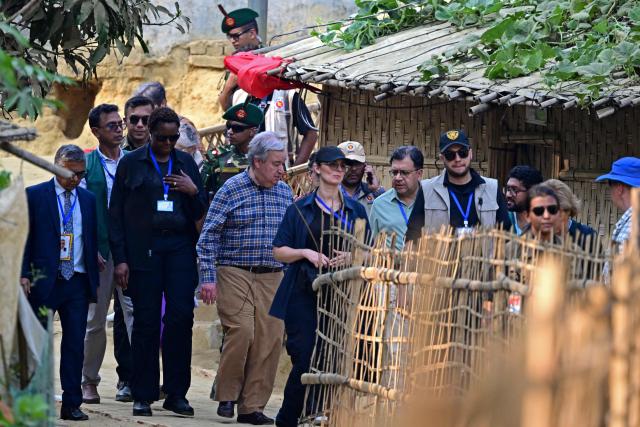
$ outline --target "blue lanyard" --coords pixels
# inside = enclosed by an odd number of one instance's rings
[[[340,215],[338,215],[337,211],[333,211],[320,197],[317,193],[316,193],[315,197],[325,209],[332,213],[335,218],[339,220],[340,220],[343,225],[347,230],[348,231],[350,227],[347,225],[345,217],[344,210],[341,210]]]
[[[396,199],[398,206],[406,224],[408,226],[409,221],[407,217],[406,213],[402,204],[398,199]]]
[[[472,201],[474,197],[474,192],[472,192],[469,196],[466,211],[462,211],[462,207],[457,197],[453,191],[449,190],[449,192],[455,203],[460,213],[463,217],[464,225],[464,227],[469,227],[469,218],[471,206]]]
[[[150,146],[149,147],[149,152],[154,165],[159,175],[160,175],[161,181],[163,183],[164,195],[164,200],[167,200],[168,196],[169,188],[169,184],[165,183],[164,184],[162,172]],[[171,175],[172,171],[172,159],[170,155],[169,158],[168,171],[167,175]]]
[[[69,211],[66,215],[65,215],[63,206],[60,200],[60,195],[58,195],[57,198],[59,208],[62,216],[63,227],[63,229],[72,217],[74,209],[76,205],[77,199],[77,195],[74,199],[74,201]]]
[[[106,163],[102,156],[100,155],[98,155],[100,161],[104,170],[107,174],[113,183],[114,179],[115,181],[115,176],[109,172],[109,171],[107,168]]]

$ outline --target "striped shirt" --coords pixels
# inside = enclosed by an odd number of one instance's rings
[[[280,180],[273,188],[258,187],[251,179],[247,170],[227,180],[216,194],[210,206],[197,246],[202,282],[212,283],[217,281],[216,272],[216,265],[270,267],[277,268],[283,266],[273,258],[272,243],[287,208],[293,201],[293,193],[289,186]]]
[[[628,208],[621,217],[616,224],[614,230],[612,234],[612,241],[621,245],[629,239],[631,231],[632,208]]]

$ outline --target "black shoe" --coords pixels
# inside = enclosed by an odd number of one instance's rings
[[[144,401],[134,401],[133,406],[133,416],[152,416],[152,413],[151,408],[149,403]]]
[[[85,421],[89,419],[87,415],[78,408],[62,407],[60,414],[60,418],[64,420],[77,421]]]
[[[275,420],[266,416],[261,412],[254,412],[249,414],[238,414],[237,421],[239,423],[249,424],[256,425],[273,425]]]
[[[173,412],[180,415],[187,416],[194,416],[194,410],[189,404],[186,398],[182,397],[178,398],[171,397],[167,397],[163,404],[163,408]]]
[[[218,406],[217,413],[219,416],[227,418],[233,418],[234,416],[234,406],[235,402],[231,401],[221,401]]]
[[[131,402],[133,401],[131,389],[128,383],[124,381],[120,381],[117,386],[118,390],[114,399],[119,402]]]

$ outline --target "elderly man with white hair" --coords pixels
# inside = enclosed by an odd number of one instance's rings
[[[215,398],[219,402],[218,415],[231,418],[234,414],[234,401],[238,404],[238,422],[256,425],[273,424],[274,420],[264,415],[263,411],[272,391],[282,344],[283,324],[281,320],[269,316],[268,312],[275,293],[283,276],[283,264],[273,259],[272,242],[286,210],[293,200],[292,190],[281,180],[286,160],[286,147],[274,132],[264,132],[255,136],[248,147],[249,168],[226,181],[216,194],[210,206],[197,247],[203,284],[201,292],[203,301],[208,304],[216,302],[224,334],[224,342],[216,380]]]

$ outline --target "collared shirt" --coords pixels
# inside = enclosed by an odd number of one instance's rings
[[[118,160],[114,160],[106,156],[102,153],[98,146],[97,151],[99,156],[104,160],[103,167],[107,188],[107,208],[110,202],[113,185],[118,164],[124,155],[124,151],[120,148]]]
[[[260,187],[251,180],[248,170],[227,180],[216,194],[210,206],[197,247],[203,284],[217,282],[216,265],[282,267],[282,265],[273,258],[272,243],[286,210],[293,200],[292,189],[281,181],[271,188]]]
[[[400,250],[404,247],[405,237],[407,229],[407,222],[415,204],[415,198],[410,204],[406,204],[397,197],[396,189],[391,188],[374,200],[369,217],[373,238],[383,231],[396,234],[395,249]],[[387,245],[389,246],[391,242],[391,235],[387,239]]]
[[[612,234],[612,241],[621,245],[629,239],[631,231],[632,208],[628,208],[617,222],[615,226],[614,230]]]
[[[356,189],[353,194],[348,193],[346,189],[341,185],[341,189],[344,195],[353,199],[359,202],[366,210],[368,215],[369,214],[374,201],[374,200],[385,192],[385,190],[381,185],[376,191],[372,191],[369,186],[366,182],[361,182]]]
[[[84,264],[83,251],[84,246],[82,236],[83,238],[82,227],[82,216],[79,202],[76,202],[72,215],[73,227],[73,240],[72,244],[73,248],[74,264],[74,272],[84,273],[86,272]],[[59,214],[60,233],[64,233],[63,217],[64,213],[60,208],[61,205],[64,210],[65,198],[64,194],[66,191],[59,183],[57,179],[54,179],[56,195],[59,201],[59,205],[56,201]],[[71,191],[71,201],[72,205],[77,199],[77,190],[75,189]]]

